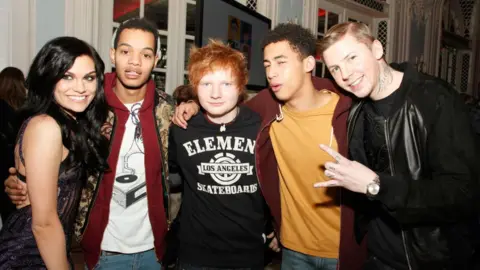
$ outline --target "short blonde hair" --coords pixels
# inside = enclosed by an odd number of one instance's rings
[[[349,34],[356,38],[360,42],[366,44],[370,48],[372,44],[375,39],[371,33],[370,29],[366,24],[357,22],[346,22],[335,25],[329,29],[325,35],[317,44],[317,52],[321,57],[326,50],[335,43],[341,39],[347,34]]]

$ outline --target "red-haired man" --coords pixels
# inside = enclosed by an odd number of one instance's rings
[[[180,217],[179,238],[179,269],[263,269],[265,235],[264,230],[265,217],[264,202],[256,174],[254,151],[256,138],[261,122],[260,117],[247,107],[239,105],[243,98],[245,88],[248,78],[245,59],[243,54],[218,41],[211,40],[209,44],[201,48],[195,48],[191,50],[188,69],[190,83],[203,111],[190,119],[188,130],[173,125],[170,130],[169,149],[170,177],[180,176],[183,182],[183,200]]]

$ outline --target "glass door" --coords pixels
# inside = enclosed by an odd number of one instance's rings
[[[338,6],[332,4],[325,1],[319,0],[317,19],[317,40],[321,40],[324,36],[327,31],[333,26],[343,21],[344,13],[344,9]],[[329,71],[326,71],[325,66],[321,61],[321,57],[318,53],[316,56],[316,67],[314,71],[314,75],[318,77],[325,77]]]

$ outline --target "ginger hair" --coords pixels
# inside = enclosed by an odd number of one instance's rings
[[[195,95],[197,92],[200,81],[206,74],[221,69],[230,70],[235,83],[239,91],[239,95],[240,97],[244,96],[246,85],[248,81],[248,72],[245,57],[240,51],[234,49],[218,40],[210,39],[209,43],[202,47],[191,47],[188,68],[188,75],[190,84],[192,87]]]

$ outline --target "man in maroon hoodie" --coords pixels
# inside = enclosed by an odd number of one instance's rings
[[[246,104],[262,116],[262,124],[255,145],[257,175],[262,191],[274,220],[276,234],[283,247],[282,258],[282,269],[342,269],[350,270],[361,269],[365,256],[365,249],[355,241],[353,233],[353,213],[350,202],[353,194],[346,190],[339,189],[332,193],[313,190],[313,184],[319,180],[326,181],[323,164],[330,158],[317,146],[321,143],[329,145],[341,153],[347,154],[347,145],[346,122],[351,102],[349,98],[338,92],[332,82],[326,79],[312,77],[311,73],[315,66],[315,38],[308,30],[293,24],[281,24],[265,36],[263,47],[264,51],[264,65],[270,88],[263,90]],[[182,105],[177,109],[174,121],[186,129],[185,119],[191,116],[190,110],[195,110],[195,104]]]
[[[114,35],[110,57],[116,73],[106,74],[104,84],[106,100],[109,106],[109,115],[101,131],[110,141],[110,153],[108,159],[110,169],[103,174],[89,179],[83,191],[75,228],[75,233],[81,244],[88,269],[122,269],[128,266],[131,269],[160,269],[161,265],[159,261],[164,253],[164,240],[169,222],[168,199],[168,186],[166,182],[168,174],[167,149],[170,120],[173,110],[173,100],[164,93],[156,89],[154,82],[150,79],[151,73],[159,58],[160,50],[160,40],[155,26],[143,19],[134,19],[123,22]],[[10,195],[16,187],[14,177],[10,177],[5,184]]]

